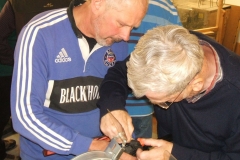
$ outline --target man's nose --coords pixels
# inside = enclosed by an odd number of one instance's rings
[[[125,41],[128,41],[130,37],[130,33],[132,29],[131,27],[124,27],[122,30],[121,34],[121,38]]]

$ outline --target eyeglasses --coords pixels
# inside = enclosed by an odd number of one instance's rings
[[[177,96],[172,102],[166,102],[154,104],[157,105],[162,108],[165,109],[167,109],[173,104],[176,99],[178,99],[178,98],[182,93],[185,89],[185,87]]]
[[[160,107],[164,109],[168,109],[174,102],[177,98],[178,100],[178,98],[186,88],[191,82],[194,78],[199,72],[197,72],[195,76],[193,78],[187,85],[186,87],[181,90],[181,91],[177,96],[172,102],[164,102],[155,104],[154,102],[154,104],[159,106]]]

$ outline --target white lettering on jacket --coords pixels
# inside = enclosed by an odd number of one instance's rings
[[[95,85],[96,86],[90,85],[86,85],[88,86],[79,86],[67,88],[61,88],[60,103],[67,103],[82,102],[86,102],[92,100],[98,99],[100,98],[99,93],[99,87]]]

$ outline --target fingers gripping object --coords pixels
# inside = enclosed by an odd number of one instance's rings
[[[122,146],[126,146],[125,145],[127,141],[127,138],[124,130],[121,124],[120,123],[110,111],[108,108],[107,110],[111,118],[109,119],[111,123],[112,126],[115,127],[115,128],[117,132],[117,136],[113,137],[116,138],[118,140],[120,140],[122,142]]]
[[[121,139],[122,143],[122,145],[121,143],[122,147],[125,147],[126,143],[127,143],[126,136],[124,132],[120,132],[119,131],[118,136],[115,137],[115,139],[119,139],[117,138]]]

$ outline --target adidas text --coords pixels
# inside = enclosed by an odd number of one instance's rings
[[[55,59],[55,63],[69,62],[71,61],[71,58],[69,57],[65,58],[61,58]]]

